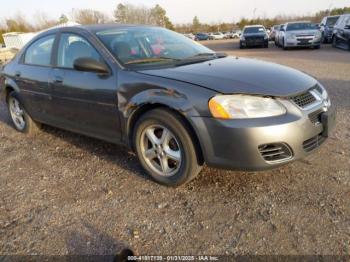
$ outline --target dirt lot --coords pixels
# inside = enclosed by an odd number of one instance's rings
[[[43,132],[32,138],[16,133],[8,123],[5,106],[0,104],[0,254],[112,254],[120,243],[128,243],[139,254],[350,254],[350,52],[324,47],[320,50],[306,50],[284,51],[276,48],[240,50],[236,41],[213,41],[204,44],[217,51],[223,51],[232,55],[254,57],[294,67],[315,76],[327,87],[338,112],[338,124],[332,136],[320,150],[306,159],[273,171],[257,173],[231,172],[206,167],[197,179],[185,187],[174,189],[159,186],[144,175],[136,158],[121,147],[45,126]]]

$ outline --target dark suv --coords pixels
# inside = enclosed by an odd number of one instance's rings
[[[337,22],[334,27],[333,33],[332,40],[333,47],[336,47],[346,49],[350,51],[350,14],[346,14],[341,16],[340,16]]]
[[[323,43],[327,43],[331,42],[333,33],[333,29],[340,16],[326,16],[328,17],[324,17],[320,24],[320,29],[322,33],[322,41]]]

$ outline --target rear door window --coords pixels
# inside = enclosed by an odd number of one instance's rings
[[[44,66],[50,66],[51,64],[51,60],[52,48],[54,43],[55,37],[55,35],[50,35],[45,37],[41,38],[28,47],[25,53],[24,59],[24,63],[26,64]]]

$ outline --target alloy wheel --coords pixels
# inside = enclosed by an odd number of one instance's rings
[[[174,134],[167,128],[161,125],[152,125],[146,128],[145,128],[141,135],[140,145],[142,156],[149,167],[156,173],[161,176],[169,177],[175,175],[181,167],[182,156],[181,147]]]
[[[12,120],[14,124],[18,130],[24,130],[26,126],[25,116],[24,115],[24,111],[21,106],[19,101],[15,98],[14,97],[10,97],[8,101],[9,105],[9,109]]]

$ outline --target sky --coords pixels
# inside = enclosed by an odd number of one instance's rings
[[[63,13],[69,15],[73,9],[77,9],[81,8],[88,9],[94,9],[105,12],[112,16],[113,11],[118,3],[122,3],[141,4],[147,6],[152,6],[159,4],[166,9],[168,15],[172,22],[177,23],[188,23],[192,22],[194,16],[197,15],[201,22],[212,23],[237,21],[243,17],[249,18],[258,17],[273,17],[278,14],[289,15],[304,15],[311,14],[320,10],[339,7],[350,6],[350,0],[128,0],[124,1],[112,0],[57,0],[53,1],[49,0],[2,0],[0,11],[0,21],[3,19],[19,12],[26,17],[29,21],[33,21],[36,14],[41,12],[46,13],[51,17],[57,18]]]

